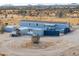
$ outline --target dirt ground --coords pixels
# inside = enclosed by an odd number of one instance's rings
[[[31,36],[27,36],[17,37],[10,37],[10,33],[8,33],[0,34],[0,55],[3,56],[63,56],[74,55],[78,56],[77,55],[79,56],[79,36],[78,38],[79,34],[79,30],[76,30],[66,35],[62,35],[58,37],[41,37],[40,39],[40,43],[38,44],[32,44],[31,41]]]

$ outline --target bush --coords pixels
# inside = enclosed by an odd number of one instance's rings
[[[32,43],[36,44],[40,43],[39,42],[40,37],[38,36],[32,36]]]

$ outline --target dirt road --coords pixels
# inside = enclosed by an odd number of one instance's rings
[[[55,56],[59,55],[57,56],[63,55],[63,52],[68,49],[75,46],[79,45],[79,30],[75,30],[75,31],[66,35],[61,36],[57,37],[41,37],[40,40],[40,44],[36,45],[33,45],[31,42],[31,37],[29,36],[16,37],[12,38],[14,37],[10,37],[10,33],[8,33],[0,34],[0,55],[5,54],[6,55],[21,56],[35,56],[33,55],[38,56],[36,55],[41,56]]]

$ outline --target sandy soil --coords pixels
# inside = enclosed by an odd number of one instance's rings
[[[42,37],[40,38],[40,42],[37,46],[37,44],[32,44],[31,41],[31,37],[29,36],[15,37],[10,37],[10,33],[8,33],[0,34],[0,55],[5,56],[5,55],[8,56],[12,56],[10,55],[15,56],[57,56],[72,55],[79,55],[79,45],[78,47],[79,43],[79,36],[78,38],[79,34],[79,30],[75,30],[75,31],[66,35],[64,35],[57,37]],[[74,50],[76,50],[74,53],[72,49],[74,48]]]

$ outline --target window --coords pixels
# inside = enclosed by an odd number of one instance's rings
[[[38,26],[38,24],[35,25]]]

